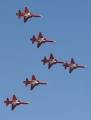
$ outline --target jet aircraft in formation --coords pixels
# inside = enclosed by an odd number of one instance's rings
[[[16,14],[18,17],[19,20],[22,15],[24,18],[24,23],[26,23],[29,18],[36,17],[43,17],[43,16],[38,14],[34,14],[30,12],[29,11],[27,7],[25,7],[24,10],[23,14],[20,9],[17,14],[16,12]]]
[[[7,100],[3,102],[6,104],[7,107],[10,103],[12,105],[11,108],[11,110],[14,110],[16,106],[20,105],[21,104],[31,104],[28,102],[23,102],[17,99],[15,94],[14,96],[13,94],[12,99],[13,100],[9,100],[9,98],[5,99]]]
[[[72,57],[69,65],[67,62],[67,60],[63,65],[65,70],[68,66],[70,68],[69,71],[70,74],[74,69],[79,68],[86,68],[87,66],[80,65],[76,63],[75,62],[73,58]]]
[[[29,39],[32,41],[32,45],[34,42],[37,42],[37,48],[39,48],[40,47],[42,43],[51,42],[57,42],[53,40],[49,40],[45,38],[44,38],[41,32],[40,31],[37,39],[34,34],[32,38]]]
[[[37,81],[35,75],[32,75],[32,79],[30,80],[29,81],[27,77],[25,82],[24,80],[23,82],[25,85],[26,87],[29,83],[31,86],[31,88],[29,89],[33,90],[35,86],[36,86],[40,84],[48,84],[48,82],[40,82],[38,79]]]
[[[64,67],[65,70],[68,66],[70,68],[69,71],[70,74],[74,69],[79,68],[86,68],[87,66],[80,65],[76,63],[75,62],[73,58],[71,58],[71,60],[70,64],[66,63],[68,62],[66,61],[67,62],[55,59],[52,53],[51,53],[49,58],[48,60],[45,56],[44,59],[41,60],[43,63],[44,66],[47,62],[48,64],[48,68],[49,70],[52,66],[53,65],[57,63],[59,63],[63,65]],[[24,10],[23,14],[19,9],[18,13],[15,14],[18,16],[19,19],[22,15],[24,18],[24,23],[26,23],[29,18],[36,17],[42,17],[42,16],[38,14],[34,14],[30,12],[29,11],[27,7],[25,7]],[[9,98],[5,99],[7,100],[3,102],[6,104],[7,107],[10,103],[11,105],[11,110],[14,110],[16,106],[17,106],[21,104],[29,104],[29,102],[23,102],[17,99],[15,94],[12,96],[12,100],[9,100]],[[45,38],[44,38],[41,32],[40,31],[37,39],[34,34],[32,38],[29,39],[32,41],[32,45],[34,42],[37,42],[37,48],[38,48],[40,47],[42,43],[51,42],[57,42],[53,40],[49,40]],[[48,84],[48,82],[40,82],[40,81],[36,79],[35,75],[32,75],[32,79],[30,80],[29,81],[27,77],[25,82],[24,80],[23,82],[25,85],[26,87],[29,83],[31,85],[30,89],[33,90],[35,86],[38,86],[40,84]]]
[[[45,56],[44,59],[40,60],[44,63],[42,64],[45,65],[45,63],[48,63],[48,69],[50,69],[51,68],[53,64],[60,63],[64,63],[64,61],[59,60],[55,59],[52,53],[51,52],[50,57],[48,60]]]
[[[50,69],[51,68],[53,64],[60,63],[64,66],[64,68],[65,70],[68,66],[70,68],[69,71],[70,74],[74,69],[79,68],[86,68],[87,66],[80,65],[76,63],[75,62],[73,58],[71,58],[71,60],[70,64],[66,63],[68,62],[66,61],[67,62],[55,59],[52,53],[51,52],[50,57],[48,60],[45,56],[44,59],[41,60],[43,63],[44,66],[47,62],[48,64],[48,69]]]

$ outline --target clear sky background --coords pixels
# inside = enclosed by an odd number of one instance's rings
[[[1,10],[0,19],[0,120],[44,120],[91,120],[91,0],[31,0],[4,0],[0,2],[0,12]],[[88,67],[84,69],[78,69],[74,70],[70,75],[69,73],[69,69],[65,70],[61,64],[57,64],[52,66],[50,70],[48,68],[48,64],[44,65],[42,64],[41,60],[45,55],[48,59],[51,52],[56,59],[70,62],[70,58],[74,58],[75,62],[79,64],[85,65]],[[23,13],[24,9],[24,6],[28,6],[31,12],[43,15],[43,18],[35,18],[29,19],[24,25],[22,16],[20,19],[17,18],[16,13],[20,9]],[[27,101],[32,104],[26,105],[21,105],[15,108],[14,111],[11,111],[11,104],[7,107],[5,106],[4,101],[7,97],[11,100],[13,93],[22,101]],[[42,32],[44,37],[51,39],[56,40],[56,43],[48,43],[42,44],[38,50],[37,43],[31,44],[30,38],[34,34],[37,38],[39,32]],[[30,84],[26,88],[23,82],[28,76],[30,80],[33,73],[38,80],[50,83],[47,85],[40,85],[35,87],[33,91],[30,91]]]

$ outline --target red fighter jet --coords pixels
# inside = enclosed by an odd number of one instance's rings
[[[80,65],[76,64],[73,58],[71,58],[71,61],[69,65],[66,60],[65,64],[64,62],[63,65],[65,70],[67,67],[70,67],[69,72],[70,74],[74,69],[79,68],[86,68],[87,66]]]
[[[42,64],[45,65],[45,63],[49,63],[48,68],[49,70],[51,68],[53,64],[60,63],[64,63],[64,61],[62,61],[55,59],[54,58],[53,54],[50,54],[50,58],[48,59],[47,60],[45,56],[43,60],[40,60],[44,63]]]
[[[26,87],[29,83],[31,86],[30,90],[31,89],[32,91],[34,87],[40,84],[49,84],[46,82],[41,82],[38,80],[35,79],[37,78],[33,75],[32,74],[32,78],[29,82],[28,78],[25,79],[27,80],[22,82],[26,84],[25,85]]]
[[[36,40],[37,44],[37,48],[39,48],[40,47],[42,43],[49,42],[57,42],[53,40],[48,40],[45,38],[43,36],[41,32],[40,31],[37,39],[33,34],[33,37],[29,39],[32,41],[32,45]]]
[[[10,103],[11,105],[12,103],[11,110],[14,110],[15,107],[21,104],[29,104],[29,102],[21,102],[19,99],[18,101],[15,95],[13,95],[12,98],[12,100],[9,100],[9,98],[5,99],[7,100],[3,102],[7,104],[6,105],[7,107]]]
[[[19,17],[18,18],[19,20],[21,16],[24,16],[24,23],[26,23],[26,22],[29,18],[36,17],[42,17],[42,16],[38,14],[34,14],[30,12],[29,11],[27,7],[24,8],[24,13],[21,12],[21,10],[17,11],[19,12],[15,14]]]

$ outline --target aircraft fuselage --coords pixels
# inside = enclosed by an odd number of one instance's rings
[[[45,40],[46,39],[42,38],[37,41],[40,43],[45,42]]]
[[[51,60],[48,62],[51,64],[56,63],[55,59]]]

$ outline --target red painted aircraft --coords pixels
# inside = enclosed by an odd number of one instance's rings
[[[32,78],[29,82],[28,78],[25,79],[27,80],[22,82],[26,84],[25,85],[26,87],[29,83],[31,86],[31,88],[29,89],[33,90],[35,86],[39,85],[40,84],[49,84],[46,82],[41,82],[38,80],[35,79],[37,78],[33,75],[32,74]]]
[[[73,58],[71,58],[71,61],[69,65],[66,60],[65,64],[64,62],[63,65],[65,70],[67,67],[70,67],[69,72],[70,74],[74,69],[79,68],[86,68],[88,66],[79,65],[76,63],[75,62]]]
[[[42,43],[49,42],[57,42],[53,40],[48,40],[45,38],[43,36],[41,32],[40,31],[37,39],[33,34],[33,37],[29,39],[32,41],[32,45],[36,40],[37,44],[37,48],[39,48],[40,47]]]
[[[51,68],[53,64],[60,63],[64,63],[64,61],[61,61],[54,58],[53,54],[50,54],[50,58],[48,59],[47,60],[45,56],[43,60],[40,60],[44,63],[42,64],[45,65],[45,63],[50,63],[48,65],[48,69],[50,69]]]
[[[12,103],[11,110],[14,110],[15,107],[21,104],[29,104],[29,102],[22,102],[16,98],[16,95],[13,95],[12,98],[12,100],[9,100],[9,98],[5,99],[7,100],[3,102],[7,104],[6,105],[7,107],[10,103],[11,105]]]
[[[38,14],[34,14],[30,12],[29,11],[27,7],[24,8],[24,13],[21,12],[21,10],[17,11],[19,12],[15,14],[19,17],[18,18],[19,20],[21,16],[24,16],[24,23],[26,23],[26,22],[29,18],[36,17],[42,17],[42,16]]]

